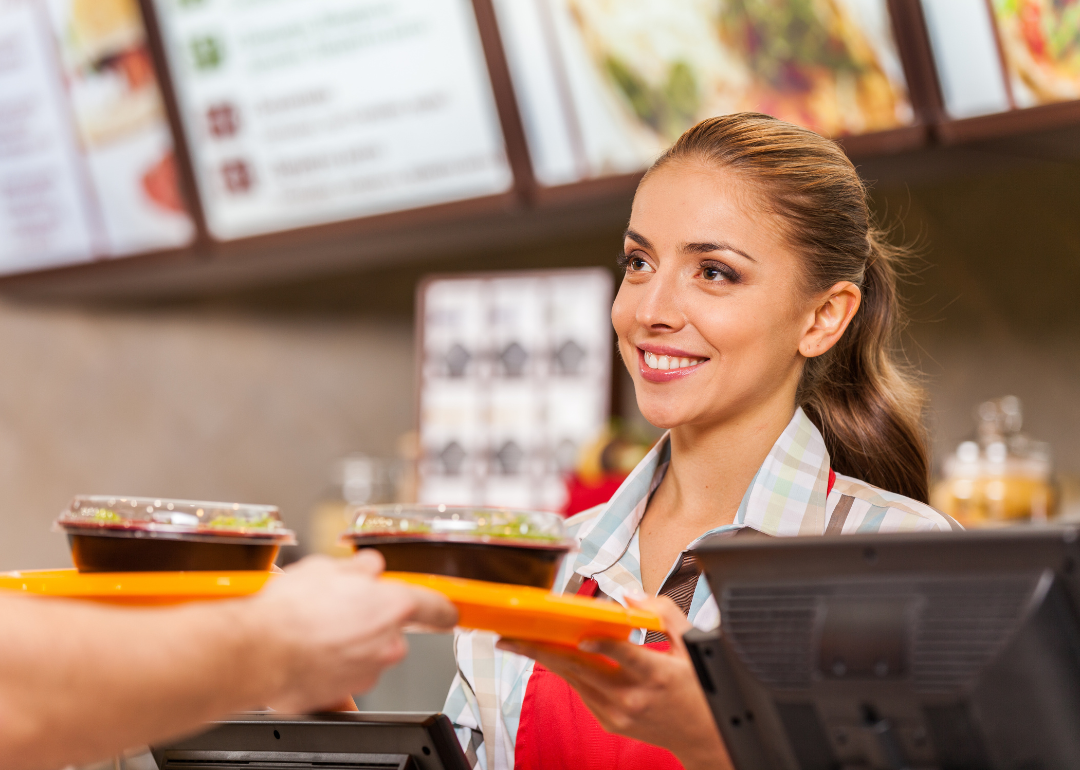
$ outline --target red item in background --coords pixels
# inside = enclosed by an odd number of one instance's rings
[[[626,474],[605,474],[598,482],[590,484],[583,481],[579,475],[575,473],[566,479],[566,487],[568,495],[568,499],[562,510],[565,515],[570,515],[580,512],[609,501],[626,477]]]
[[[124,77],[129,89],[133,92],[146,87],[155,85],[156,79],[153,64],[148,50],[144,45],[117,54],[103,63],[103,67],[112,67],[119,71]]]
[[[165,210],[178,213],[187,213],[179,188],[176,164],[173,152],[169,151],[150,169],[144,175],[142,181],[142,187],[149,199]]]

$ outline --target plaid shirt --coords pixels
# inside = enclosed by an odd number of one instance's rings
[[[929,506],[839,474],[828,493],[829,457],[822,436],[802,410],[798,409],[767,457],[745,493],[733,524],[713,529],[688,545],[691,549],[704,537],[750,528],[774,536],[817,535],[831,533],[924,531],[959,529],[954,521]],[[458,631],[454,640],[458,671],[444,707],[474,768],[485,770],[510,770],[514,765],[514,749],[522,704],[534,661],[495,649],[496,636],[488,632]],[[628,588],[642,593],[638,528],[651,496],[664,477],[670,458],[670,443],[666,434],[626,479],[608,503],[571,517],[567,522],[569,533],[578,540],[581,549],[563,564],[552,590],[559,593],[580,584],[582,578],[594,578],[603,594],[625,605],[624,593]],[[703,575],[697,583],[687,616],[694,626],[708,630],[719,624],[719,610]],[[644,640],[644,631],[639,629],[630,638],[638,644]]]

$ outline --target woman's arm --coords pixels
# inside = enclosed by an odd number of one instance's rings
[[[380,582],[381,558],[370,553],[342,562],[319,558],[304,560],[252,598],[163,609],[122,609],[70,601],[14,596],[0,597],[0,751],[5,767],[44,769],[105,758],[127,747],[161,740],[198,729],[205,721],[271,702],[285,711],[308,711],[339,701],[343,694],[371,688],[384,668],[399,661],[406,652],[402,626],[414,622],[445,628],[456,622],[456,611],[440,596],[397,584]]]
[[[661,614],[671,645],[670,651],[660,652],[627,642],[607,640],[585,641],[578,650],[566,647],[513,640],[499,641],[500,648],[532,658],[567,681],[575,690],[605,730],[664,748],[674,753],[687,770],[732,768],[730,760],[682,639],[691,626],[676,605],[668,598],[629,601],[635,606]]]

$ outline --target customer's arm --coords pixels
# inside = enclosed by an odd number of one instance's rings
[[[401,627],[409,622],[447,628],[457,620],[454,608],[439,595],[376,579],[382,559],[370,551],[344,563],[322,558],[306,559],[252,598],[156,610],[115,608],[68,601],[15,596],[0,597],[0,754],[5,768],[50,768],[104,758],[124,748],[195,730],[206,721],[269,702],[290,711],[314,710],[340,700],[343,694],[371,688],[384,668],[399,661],[406,651]]]

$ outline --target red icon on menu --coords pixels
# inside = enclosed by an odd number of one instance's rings
[[[207,111],[207,121],[210,132],[215,138],[226,138],[235,135],[239,130],[239,116],[237,108],[232,103],[222,102],[209,107]]]
[[[231,193],[238,194],[248,192],[254,184],[250,168],[246,162],[242,160],[225,161],[221,167],[221,171],[226,189]]]

